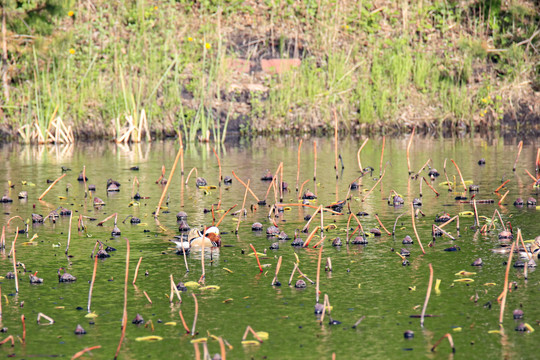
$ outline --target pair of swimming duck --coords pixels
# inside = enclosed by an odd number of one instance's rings
[[[187,241],[179,240],[170,240],[175,243],[178,249],[187,250],[202,250],[203,246],[205,248],[221,247],[221,240],[220,233],[218,228],[214,226],[207,228],[202,232],[198,229],[191,229],[188,234]]]

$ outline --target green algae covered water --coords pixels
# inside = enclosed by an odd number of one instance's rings
[[[500,138],[434,139],[416,137],[411,148],[411,168],[415,175],[429,158],[441,175],[431,182],[427,166],[415,180],[408,175],[406,152],[408,137],[387,139],[383,159],[384,177],[370,195],[365,198],[380,176],[382,138],[370,139],[361,154],[362,166],[375,169],[361,179],[359,189],[350,191],[350,199],[340,215],[324,214],[325,233],[320,280],[321,301],[327,293],[332,309],[321,324],[314,313],[316,286],[306,279],[306,289],[296,289],[297,272],[288,286],[295,262],[309,279],[316,281],[319,249],[311,247],[320,240],[318,232],[308,248],[293,248],[290,240],[278,240],[250,230],[254,221],[270,227],[269,206],[257,205],[255,198],[248,193],[245,213],[232,214],[242,206],[245,189],[232,175],[233,170],[263,200],[270,184],[260,180],[268,168],[273,173],[283,161],[283,175],[289,189],[283,193],[283,203],[299,203],[296,190],[298,139],[285,137],[274,139],[259,138],[218,147],[223,176],[233,177],[232,184],[219,186],[219,169],[211,144],[186,145],[183,178],[178,164],[156,223],[153,216],[164,186],[156,183],[165,164],[167,178],[178,149],[178,142],[169,141],[125,147],[104,143],[33,147],[6,145],[0,148],[2,192],[14,201],[1,204],[0,226],[5,226],[6,248],[0,255],[0,276],[14,270],[10,252],[17,227],[29,229],[17,237],[16,252],[19,292],[15,292],[15,280],[1,278],[2,340],[12,334],[16,345],[1,345],[0,356],[69,358],[86,347],[102,346],[82,356],[86,358],[113,358],[121,336],[127,239],[130,245],[126,335],[118,357],[124,359],[196,358],[196,346],[204,358],[204,344],[194,345],[191,341],[206,338],[209,355],[221,352],[217,337],[224,338],[228,359],[332,359],[375,358],[448,358],[452,352],[446,339],[433,353],[430,348],[447,332],[453,336],[457,358],[536,358],[539,332],[519,332],[514,329],[522,322],[539,331],[540,278],[537,269],[510,268],[511,290],[508,294],[502,332],[499,327],[500,304],[496,300],[502,291],[508,255],[491,252],[501,245],[497,234],[503,229],[499,219],[487,234],[474,231],[474,217],[460,216],[460,237],[453,223],[444,227],[456,240],[440,236],[429,247],[435,216],[444,212],[453,216],[473,209],[472,205],[454,200],[458,196],[472,197],[463,191],[452,158],[459,166],[465,180],[480,186],[475,199],[492,199],[495,203],[477,205],[481,225],[487,224],[495,210],[529,241],[540,235],[540,217],[535,206],[514,207],[515,198],[539,198],[526,169],[534,175],[538,140],[525,141],[515,172],[511,171],[517,154],[517,143]],[[356,153],[364,139],[348,138],[338,141],[344,168],[336,181],[333,140],[304,138],[301,150],[299,184],[318,195],[310,204],[327,206],[347,197],[349,184],[360,175]],[[179,234],[176,213],[185,210],[190,227],[211,226],[213,204],[217,221],[234,204],[238,204],[220,223],[223,247],[205,257],[205,283],[219,288],[190,287],[182,293],[182,303],[170,300],[170,275],[177,282],[198,282],[202,274],[201,255],[194,252],[187,257],[189,272],[170,239]],[[394,236],[367,237],[368,245],[346,244],[349,205],[352,213],[365,212],[369,215],[360,218],[365,231],[379,227],[375,214],[391,233],[398,215]],[[316,209],[288,206],[272,220],[290,237],[305,226],[304,217]],[[420,196],[420,179],[424,176],[441,195],[437,196],[423,183],[421,213],[415,222],[426,253],[422,254],[412,228],[410,202]],[[61,206],[73,211],[70,248],[66,257],[69,216],[35,225],[31,221],[32,213],[45,215]],[[98,262],[89,317],[87,308],[94,261],[91,256],[97,240],[117,250]],[[440,279],[438,290],[432,291],[423,328],[415,315],[421,314],[429,278],[429,263],[434,267],[434,283]],[[242,338],[248,324],[256,331],[268,333],[268,339],[257,345],[242,345]],[[216,189],[197,189],[194,171],[187,185],[182,185],[192,167]],[[84,184],[76,180],[82,168],[96,191],[85,197]],[[113,219],[98,227],[97,223],[117,211],[120,236],[112,236]],[[59,283],[57,272],[62,266],[78,280],[73,283]],[[71,169],[41,201],[37,199],[55,179],[63,174],[61,166]],[[197,298],[196,335],[186,334],[179,312],[192,329]],[[404,198],[404,206],[389,206],[387,199],[395,191]],[[459,191],[448,192],[443,173],[445,158],[447,173]],[[120,192],[106,193],[108,178],[121,182]],[[493,192],[504,180],[510,180],[499,193],[509,192],[501,206],[496,205],[501,196]],[[279,256],[282,260],[278,286],[271,286]],[[406,267],[397,253],[402,247],[411,251]],[[138,226],[124,221],[129,214],[142,219]],[[43,284],[30,284],[29,275],[37,272]],[[260,272],[250,244],[262,255]],[[514,321],[512,311],[522,308],[525,318]],[[138,313],[145,319],[141,326],[130,323]],[[467,271],[471,282],[459,282],[461,270]],[[132,283],[138,259],[142,258],[135,287]],[[314,141],[317,149],[317,174],[314,182]],[[53,325],[43,319],[36,321],[40,312],[54,319]],[[131,199],[135,177],[135,189],[143,198],[137,201]],[[106,203],[100,208],[92,206],[96,195]],[[73,334],[78,323],[88,332],[84,335]],[[330,246],[336,236],[344,241],[341,247]],[[407,234],[415,240],[413,245],[401,244]],[[26,320],[26,337],[23,345],[22,314]],[[478,257],[483,259],[482,267],[470,266]],[[414,331],[414,339],[403,338],[406,330]],[[28,191],[28,199],[17,199],[20,191]],[[327,258],[331,260],[332,271],[324,271]],[[274,194],[271,190],[266,203],[274,204]],[[78,230],[80,214],[86,230]],[[153,341],[139,341],[148,336],[160,337]],[[279,242],[279,249],[270,250],[271,243]],[[309,230],[321,223],[318,215]],[[444,251],[456,245],[459,251]],[[234,231],[241,215],[238,234]],[[357,227],[354,218],[349,228]],[[298,233],[305,241],[308,234]],[[485,157],[485,166],[477,165]]]

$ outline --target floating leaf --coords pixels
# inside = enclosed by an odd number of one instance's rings
[[[184,285],[187,287],[200,287],[200,284],[197,282],[191,281],[189,281],[184,283]]]
[[[441,293],[440,289],[439,288],[440,285],[442,280],[440,279],[436,279],[435,289],[435,293],[438,295],[442,294]]]
[[[61,200],[65,200],[68,198],[63,196],[59,196],[57,197]]]
[[[483,285],[488,286],[496,286],[496,283],[486,283]]]
[[[200,186],[199,189],[208,190],[212,190],[217,189],[217,186],[213,185],[210,185],[206,186]]]
[[[200,289],[201,291],[206,290],[219,290],[220,288],[220,286],[214,285],[207,285],[209,286],[200,287]]]
[[[172,321],[171,322],[167,322],[163,325],[170,326],[176,326],[177,324],[176,322]]]
[[[151,335],[153,336],[138,337],[137,336],[136,341],[140,342],[143,341],[148,341],[152,342],[155,341],[159,341],[163,340],[163,338],[159,336]]]
[[[257,255],[260,256],[266,256],[266,254],[258,252],[257,251]],[[255,256],[255,253],[249,253],[248,256]]]
[[[331,224],[324,227],[325,232],[326,231],[333,229],[337,229],[337,226],[335,224]]]
[[[141,223],[137,224],[137,226],[141,226],[144,227],[149,225],[146,223]]]
[[[362,288],[361,287],[361,283],[360,283],[357,285],[358,289]]]
[[[408,289],[411,291],[416,291],[416,286],[410,286]]]
[[[242,343],[242,345],[246,346],[259,345],[260,345],[260,342],[255,340],[243,340]]]
[[[456,327],[452,329],[454,332],[461,332],[462,330],[462,328],[460,327]]]
[[[61,245],[61,243],[56,243],[58,244],[52,244],[53,249],[55,247],[60,247]]]
[[[535,331],[533,327],[527,323],[524,324],[524,325],[527,329],[529,332],[533,332]]]
[[[90,313],[86,315],[85,314],[85,318],[95,318],[99,316],[94,312],[92,312]]]
[[[257,336],[262,340],[265,341],[263,340],[268,340],[269,338],[269,333],[267,332],[262,331],[258,331],[257,333],[256,331]]]
[[[223,299],[223,303],[228,303],[233,301],[233,299],[232,298],[228,298],[224,300]]]
[[[459,213],[459,216],[464,217],[472,217],[474,216],[474,212],[470,211],[464,211]]]
[[[224,268],[222,269],[230,273],[233,273],[233,271],[227,268]]]
[[[464,278],[462,279],[457,279],[453,281],[456,282],[463,282],[467,283],[474,282],[474,279],[468,278]]]
[[[445,181],[440,183],[439,182],[439,186],[453,186],[453,182]]]
[[[476,275],[476,272],[469,272],[462,270],[455,274],[457,276],[469,276]]]
[[[191,343],[200,343],[207,342],[208,338],[204,337],[202,338],[200,338],[191,340]]]
[[[55,309],[60,309],[61,310],[65,309],[65,306],[56,306]]]
[[[499,330],[492,330],[488,331],[488,334],[501,334],[501,331]]]

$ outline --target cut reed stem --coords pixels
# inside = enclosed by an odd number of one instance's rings
[[[41,195],[41,196],[37,199],[41,201],[45,196],[52,188],[57,183],[68,174],[65,173],[59,177],[55,180],[53,182]]]
[[[323,245],[320,246],[318,254],[317,270],[316,281],[316,303],[319,303],[320,285],[320,273],[322,257],[322,251],[324,246],[324,242]]]
[[[509,194],[509,190],[507,190],[505,194],[502,196],[498,202],[498,205],[501,206],[503,201],[504,201],[507,195]]]
[[[441,195],[433,188],[433,186],[425,179],[427,178],[423,177],[422,178],[424,181],[428,186],[436,195],[437,196]]]
[[[332,109],[335,121],[334,124],[334,144],[335,162],[336,180],[339,176],[338,167],[338,120],[337,113],[335,108]]]
[[[151,299],[145,290],[144,292],[143,290],[143,293],[150,304],[154,304],[153,303]]]
[[[18,275],[16,265],[16,242],[18,237],[19,229],[17,226],[15,237],[13,242],[12,243],[12,250],[11,248],[12,256],[14,273],[15,279],[15,283],[16,293],[19,293],[19,286]]]
[[[237,234],[243,214],[245,213],[245,205],[247,197],[249,187],[250,183],[250,179],[248,179],[244,195],[242,206],[240,210],[240,215],[239,213],[237,225],[235,230],[235,234]]]
[[[220,159],[215,149],[215,147],[212,148],[212,149],[215,156],[217,160],[218,164],[219,172],[219,176],[218,181],[219,179],[218,185],[221,186],[221,183],[223,179],[222,176],[222,169]]]
[[[502,188],[509,182],[510,182],[510,179],[509,179],[505,181],[494,191],[494,193],[498,193],[498,191]]]
[[[422,244],[417,231],[415,221],[415,215],[414,206],[412,202],[411,203],[411,212],[413,229],[417,240],[419,244],[423,254],[425,254],[425,252]]]
[[[467,191],[467,188],[461,172],[458,166],[454,160],[452,158],[451,160],[452,162],[456,168],[458,172],[458,174],[460,178],[462,185],[464,189],[464,191]]]
[[[431,292],[433,280],[433,268],[431,263],[429,263],[430,276],[429,277],[428,286],[426,296],[422,310],[422,311],[420,319],[420,324],[422,328],[424,325],[424,320],[425,314],[429,300]]]
[[[95,255],[94,256],[94,264],[91,282],[90,285],[88,300],[88,303],[87,310],[89,314],[91,311],[91,300],[92,296],[93,288],[95,282],[97,267],[97,262],[98,258],[97,254]],[[97,240],[95,245],[96,245],[99,243]]]
[[[179,310],[179,315],[185,330],[188,335],[191,331],[187,325],[187,324],[184,318],[181,310]]]
[[[69,249],[71,236],[72,218],[73,212],[72,210],[70,213],[69,221],[68,234],[67,244],[65,252],[65,254],[67,254]]]
[[[195,306],[195,311],[193,323],[191,332],[192,336],[195,336],[196,334],[196,326],[198,315],[198,301],[196,296],[193,292],[191,295],[192,295],[194,300]]]
[[[276,283],[280,269],[282,262],[282,256],[280,256],[277,263],[276,268],[275,275],[273,279],[271,284],[272,286]]]
[[[173,176],[179,160],[183,150],[182,146],[180,146],[180,147],[175,158],[173,165],[168,178],[157,206],[155,214],[155,218],[157,218],[167,191],[172,181]]]
[[[124,296],[124,303],[122,323],[122,329],[121,336],[115,355],[114,359],[117,359],[119,353],[121,348],[122,343],[124,339],[127,325],[127,292],[129,277],[129,266],[130,248],[130,244],[128,239],[126,237],[126,268],[125,273]],[[170,184],[170,178],[168,182]]]
[[[141,264],[143,257],[140,257],[136,266],[133,282],[132,280],[132,283],[134,286],[137,279],[139,268]]]
[[[233,176],[237,179],[236,180],[240,182],[243,186],[247,188],[247,187],[246,183],[245,183],[236,175],[234,171],[232,171]],[[257,202],[258,203],[260,202],[259,198],[255,195],[251,189],[247,190],[250,192]]]
[[[375,214],[375,218],[376,218],[379,224],[385,232],[389,235],[391,235],[391,234],[382,223],[377,214]]]
[[[86,348],[78,352],[71,357],[71,360],[74,360],[80,357],[86,353],[91,351],[93,350],[100,349],[101,347],[101,345],[96,345],[98,346],[94,346]]]
[[[434,352],[437,346],[446,338],[447,338],[452,349],[452,353],[455,353],[455,348],[454,344],[453,339],[450,333],[447,333],[440,338],[431,349],[432,352]]]
[[[411,147],[415,132],[415,130],[416,126],[413,126],[413,127],[410,138],[408,144],[406,152],[407,159],[408,171],[409,175],[413,173],[411,171],[410,158],[410,147]]]
[[[383,169],[382,167],[384,154],[385,144],[385,137],[383,134],[382,148],[380,162],[380,176],[381,178],[383,173]]]
[[[263,270],[263,269],[260,263],[260,262],[257,252],[252,244],[250,244],[250,246],[254,253],[256,258],[259,269],[262,274]]]
[[[362,200],[362,202],[364,202],[370,194],[377,186],[382,180],[385,174],[385,170],[383,170],[382,174],[379,178],[375,184],[367,193]]]
[[[518,152],[513,166],[513,170],[515,173],[517,165],[523,146],[523,141],[520,141],[518,145]]]
[[[452,191],[452,185],[450,181],[449,180],[446,169],[446,164],[447,160],[445,157],[444,165],[443,167],[444,173],[446,180],[448,188],[448,191]]]
[[[299,185],[300,167],[300,163],[301,149],[303,141],[303,139],[300,139],[298,150],[297,161],[297,170],[296,185],[296,189],[297,193],[299,189]]]
[[[188,174],[187,179],[186,177],[185,185],[187,185],[191,176],[192,172],[195,171],[197,178],[198,176],[198,171],[196,167],[192,168]]]
[[[217,222],[215,226],[218,227],[219,227],[219,226],[227,214],[238,205],[236,204],[234,205],[227,210],[220,218],[218,222]],[[249,187],[248,188],[249,190]]]
[[[360,155],[362,150],[367,143],[369,139],[370,138],[366,138],[363,142],[359,149],[357,153],[357,160],[360,172],[363,172],[363,169],[361,161],[361,157]]]
[[[316,141],[313,142],[314,158],[314,173],[313,180],[316,181],[317,165],[317,145]]]

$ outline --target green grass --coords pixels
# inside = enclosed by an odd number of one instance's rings
[[[529,46],[515,44],[530,38],[537,27],[539,6],[527,1],[513,1],[507,8],[496,2],[423,1],[420,9],[415,1],[385,3],[381,8],[378,2],[365,0],[358,2],[266,0],[256,8],[246,8],[243,1],[222,0],[154,2],[147,0],[129,2],[96,0],[92,9],[80,2],[72,2],[51,14],[52,34],[37,32],[35,41],[10,46],[10,58],[15,65],[11,71],[11,99],[2,99],[3,118],[15,128],[37,121],[41,129],[46,129],[53,113],[73,125],[76,133],[110,136],[106,131],[113,119],[132,115],[137,123],[141,109],[145,109],[152,130],[156,135],[180,133],[188,142],[206,138],[208,132],[216,142],[225,139],[228,121],[245,114],[251,119],[241,128],[262,132],[284,131],[290,128],[300,131],[325,130],[333,128],[332,109],[337,109],[343,129],[351,131],[361,124],[384,126],[395,123],[407,111],[419,114],[429,106],[433,122],[441,118],[472,121],[486,108],[480,100],[489,96],[511,96],[513,88],[536,76],[538,35]],[[296,44],[303,55],[301,67],[279,75],[235,74],[224,59],[245,56],[256,62],[262,52],[267,58],[273,45],[276,55],[289,58],[292,44]],[[252,92],[246,109],[241,110],[236,101],[224,100],[231,97],[230,85],[258,83],[269,88],[268,93]],[[251,22],[245,33],[254,35],[245,42],[257,43],[258,54],[237,52],[232,45],[237,25]],[[504,111],[506,102],[500,100],[493,110],[497,113]],[[9,29],[11,35],[21,31],[18,23]]]

